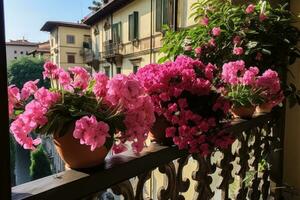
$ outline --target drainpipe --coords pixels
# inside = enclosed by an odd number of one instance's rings
[[[151,12],[150,27],[150,62],[152,65],[153,55],[153,0],[151,0]]]

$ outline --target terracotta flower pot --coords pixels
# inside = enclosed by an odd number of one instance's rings
[[[262,104],[256,107],[256,112],[259,113],[270,113],[272,111],[273,107],[274,106],[269,103],[265,103],[263,104]]]
[[[247,119],[252,118],[253,115],[255,111],[255,106],[246,107],[238,106],[232,106],[231,111],[231,112],[235,118],[240,118]]]
[[[156,120],[151,129],[149,135],[151,141],[154,142],[164,145],[170,146],[174,144],[172,138],[166,138],[165,133],[166,128],[170,126],[169,122],[166,120],[164,116],[156,116]]]
[[[89,168],[97,166],[103,163],[105,158],[110,150],[105,147],[105,146],[98,148],[97,148],[93,151],[90,150],[90,146],[80,144],[80,140],[73,138],[73,133],[74,127],[73,127],[66,131],[68,132],[64,135],[65,136],[59,137],[54,136],[54,143],[57,150],[61,158],[65,163],[66,164],[66,168],[79,169]]]

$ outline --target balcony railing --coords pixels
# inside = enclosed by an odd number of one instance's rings
[[[14,187],[12,190],[12,199],[16,200],[27,199],[49,200],[58,199],[98,199],[104,192],[108,192],[112,195],[117,196],[123,196],[126,200],[159,199],[169,199],[174,200],[189,199],[221,199],[225,200],[230,199],[236,199],[240,200],[247,199],[267,199],[271,194],[270,186],[271,180],[271,162],[270,158],[271,146],[271,142],[278,133],[279,125],[277,115],[273,114],[259,115],[250,120],[236,120],[231,123],[233,124],[224,130],[233,134],[237,139],[230,149],[219,151],[208,157],[202,157],[198,155],[190,155],[186,150],[179,150],[174,146],[171,147],[163,146],[153,143],[140,154],[125,153],[108,157],[103,165],[96,168],[83,171],[70,170],[38,180]]]
[[[121,47],[122,47],[120,43],[113,42],[113,40],[109,40],[109,41],[104,42],[104,49],[105,49],[103,57],[107,59],[109,58],[113,58],[119,55],[121,55]]]

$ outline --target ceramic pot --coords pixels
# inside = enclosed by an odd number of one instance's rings
[[[259,113],[270,113],[272,111],[273,107],[274,106],[268,103],[263,103],[265,104],[262,104],[256,107],[256,112]]]
[[[255,111],[255,106],[246,107],[238,106],[232,106],[231,111],[231,112],[235,118],[240,118],[247,119],[252,118],[253,115]]]
[[[156,120],[151,129],[149,135],[151,142],[155,142],[161,144],[161,145],[165,145],[170,146],[174,144],[172,138],[166,138],[165,133],[166,128],[170,126],[170,123],[166,120],[164,116],[157,116],[156,114]]]
[[[80,144],[80,140],[77,139],[73,137],[73,134],[74,126],[65,131],[67,131],[68,132],[61,137],[57,137],[58,133],[54,135],[54,143],[57,151],[61,158],[65,163],[66,164],[66,168],[77,169],[81,169],[94,167],[99,165],[102,164],[109,151],[105,146],[98,148],[97,148],[93,151],[90,150],[90,146]]]

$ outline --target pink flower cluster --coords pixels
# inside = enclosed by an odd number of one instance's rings
[[[95,116],[91,116],[91,117],[86,116],[76,121],[75,128],[74,132],[73,133],[74,138],[79,139],[81,144],[83,144],[91,146],[91,151],[93,151],[97,148],[101,147],[105,144],[107,136],[108,137],[110,137],[109,132],[109,125],[106,123],[102,121],[98,122]]]
[[[226,63],[223,65],[222,72],[221,77],[222,75],[222,81],[227,84],[232,85],[245,85],[252,86],[253,88],[262,90],[263,97],[267,103],[272,103],[274,107],[279,104],[283,100],[283,96],[281,88],[280,80],[278,76],[278,73],[270,69],[266,70],[260,77],[259,74],[259,69],[256,67],[250,67],[247,69],[243,60],[239,60],[232,62]]]
[[[257,84],[256,82],[257,87],[259,87],[263,89],[263,96],[266,102],[270,104],[273,107],[277,105],[283,101],[284,97],[283,93],[281,89],[281,85],[278,73],[272,70],[268,69],[262,75],[257,78]]]
[[[26,149],[35,149],[35,146],[39,144],[42,141],[38,138],[34,140],[30,135],[35,129],[44,126],[48,121],[46,114],[49,108],[58,101],[59,101],[60,97],[59,93],[51,92],[44,88],[37,89],[36,85],[37,81],[34,82],[30,81],[25,83],[23,89],[21,90],[21,94],[19,94],[19,89],[15,87],[10,87],[9,90],[11,94],[9,100],[10,104],[15,105],[13,104],[17,102],[14,100],[21,100],[17,97],[21,96],[24,97],[23,101],[28,99],[32,95],[34,94],[34,99],[27,104],[23,113],[17,116],[15,120],[11,123],[10,130],[17,142],[21,145]]]
[[[137,79],[133,75],[129,76],[122,75],[118,75],[113,78],[107,82],[107,91],[106,100],[116,107],[121,105],[122,109],[125,114],[125,118],[124,122],[126,127],[126,131],[121,134],[120,140],[123,141],[124,140],[131,141],[134,152],[139,152],[143,149],[145,140],[146,140],[148,132],[155,120],[154,111],[154,107],[152,103],[151,98],[146,94],[144,89]]]
[[[162,115],[169,122],[170,126],[165,130],[166,137],[171,137],[176,145],[181,149],[186,148],[192,153],[199,153],[203,155],[207,155],[211,153],[212,149],[216,146],[225,146],[223,145],[212,144],[210,138],[217,137],[218,133],[210,133],[219,125],[219,121],[225,117],[225,113],[229,110],[230,106],[229,102],[222,98],[219,94],[214,91],[212,83],[215,76],[216,67],[211,64],[205,65],[200,61],[184,56],[179,56],[176,61],[163,64],[153,64],[143,67],[138,71],[137,76],[154,102],[156,115]],[[224,138],[223,142],[231,144],[232,140],[231,137]],[[203,103],[200,107],[194,106]],[[217,138],[215,141],[220,142]]]
[[[146,93],[142,86],[134,75],[127,76],[123,75],[118,75],[110,80],[104,73],[95,73],[92,78],[85,68],[79,67],[75,67],[71,68],[67,71],[47,61],[44,66],[43,76],[50,79],[52,88],[51,91],[43,87],[39,89],[37,86],[38,80],[27,82],[21,91],[15,86],[8,87],[9,99],[9,109],[11,117],[15,108],[25,104],[31,95],[34,99],[25,106],[25,110],[22,114],[18,115],[11,125],[10,130],[18,142],[27,149],[33,149],[40,143],[39,139],[34,140],[28,135],[33,131],[44,126],[49,122],[47,116],[49,110],[57,103],[64,105],[65,95],[69,98],[77,95],[79,99],[84,96],[94,101],[95,107],[100,106],[98,111],[85,111],[88,113],[79,119],[75,118],[75,128],[73,134],[75,138],[80,140],[80,143],[91,146],[92,151],[104,145],[108,137],[115,137],[111,140],[117,141],[113,149],[118,153],[125,150],[124,145],[125,141],[131,141],[134,152],[140,152],[143,148],[147,135],[155,120],[154,110],[154,106],[151,99]],[[105,117],[110,111],[113,115],[120,116],[120,122],[111,124],[109,120],[105,118],[101,119],[96,118],[97,112],[104,112]],[[110,132],[112,126],[118,133],[115,134]]]
[[[84,90],[87,88],[91,77],[85,68],[77,66],[71,68],[67,71],[66,71],[62,68],[60,68],[56,65],[50,62],[48,62],[44,64],[44,71],[43,73],[44,79],[49,78],[50,80],[54,80],[58,82],[64,90],[71,91],[75,89]]]

